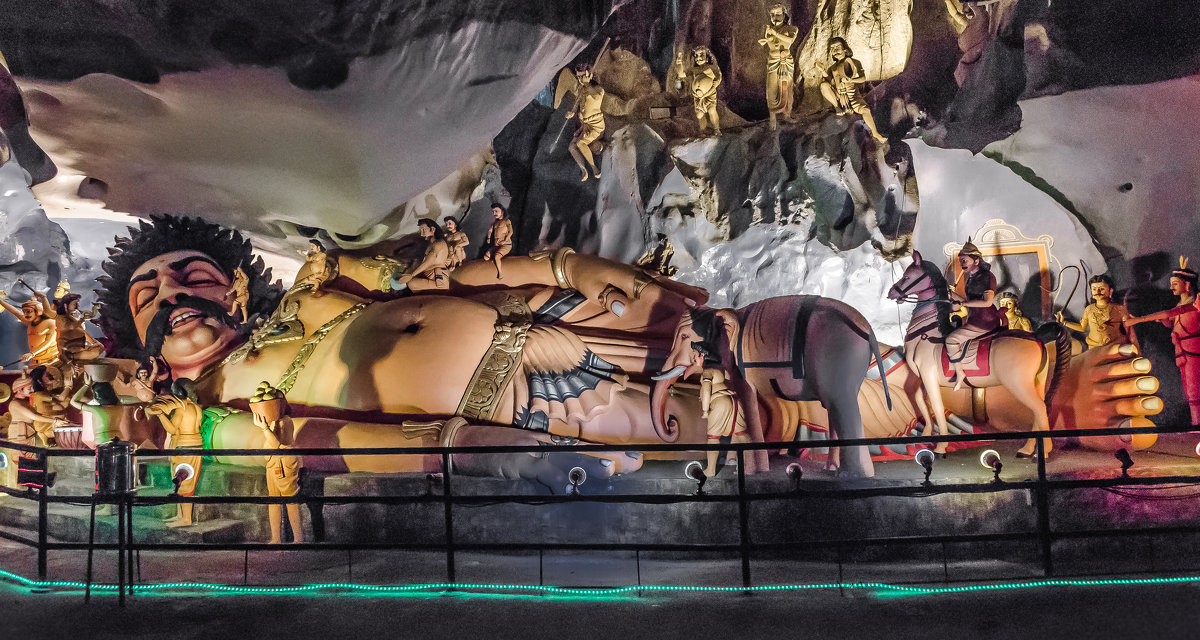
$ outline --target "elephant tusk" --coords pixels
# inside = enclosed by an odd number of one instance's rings
[[[678,365],[667,371],[652,376],[652,380],[659,381],[676,378],[684,373],[687,368],[683,365]]]

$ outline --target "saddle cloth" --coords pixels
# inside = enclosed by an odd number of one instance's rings
[[[990,348],[997,332],[992,332],[968,341],[960,365],[966,377],[985,377],[990,375]],[[941,351],[941,362],[943,373],[947,379],[953,379],[956,372],[949,359],[947,350],[943,344]]]

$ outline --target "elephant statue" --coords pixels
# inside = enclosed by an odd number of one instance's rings
[[[694,308],[683,314],[677,326],[667,360],[657,375],[651,396],[652,420],[657,432],[669,434],[678,429],[675,416],[667,415],[667,399],[673,382],[700,372],[702,363],[694,362],[691,343],[701,343],[706,353],[715,355],[745,414],[746,429],[752,442],[779,441],[796,437],[797,418],[789,419],[781,401],[819,401],[829,412],[831,435],[844,439],[863,438],[864,432],[857,396],[873,357],[881,376],[885,376],[877,342],[869,323],[856,309],[836,300],[815,296],[786,296],[767,299],[736,310],[728,309]],[[839,472],[844,477],[872,477],[873,465],[866,447],[854,446],[841,449]],[[768,470],[767,451],[761,450],[746,458],[747,473]]]

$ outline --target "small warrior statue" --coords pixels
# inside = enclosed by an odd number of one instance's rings
[[[717,106],[717,90],[723,79],[721,71],[708,47],[700,46],[693,49],[693,64],[689,75],[684,68],[683,52],[678,53],[675,62],[678,77],[687,78],[694,101],[694,110],[702,135],[711,126],[715,135],[721,135]]]
[[[816,67],[825,77],[820,86],[821,94],[834,108],[838,115],[846,115],[852,112],[859,114],[873,137],[880,142],[885,142],[886,138],[879,133],[870,110],[862,96],[860,85],[867,81],[861,63],[853,58],[853,53],[844,39],[840,37],[830,38],[828,46],[828,54],[832,63],[827,67],[819,62]]]
[[[165,449],[204,449],[204,443],[201,427],[204,419],[203,411],[187,391],[192,381],[185,378],[172,382],[171,393],[158,396],[144,411],[149,416],[157,416],[167,434]],[[172,475],[176,474],[181,466],[188,465],[192,470],[191,476],[180,484],[178,495],[186,497],[194,496],[203,459],[201,455],[177,455],[171,457]],[[184,527],[193,525],[193,503],[179,503],[177,507],[176,515],[164,522],[169,527]]]
[[[1096,275],[1089,279],[1089,287],[1093,302],[1086,307],[1079,323],[1066,321],[1061,311],[1056,314],[1056,319],[1064,326],[1074,331],[1086,333],[1085,340],[1088,349],[1095,348],[1114,342],[1127,342],[1129,338],[1123,322],[1131,317],[1123,305],[1112,304],[1113,282],[1107,275]]]
[[[505,207],[498,203],[493,203],[492,210],[494,220],[488,232],[486,240],[489,247],[483,258],[494,263],[497,273],[497,279],[502,279],[502,259],[511,252],[513,243],[512,237],[513,233],[513,226]]]
[[[303,285],[311,285],[313,289],[311,296],[315,298],[324,295],[323,288],[327,281],[334,277],[334,269],[322,243],[316,239],[310,239],[308,252],[300,251],[300,255],[304,257],[308,271],[306,275],[295,282],[292,288],[295,289]]]
[[[673,277],[678,271],[677,267],[670,266],[674,251],[673,246],[665,234],[657,233],[658,243],[655,247],[642,255],[635,264],[647,271],[669,277]]]
[[[1196,307],[1197,272],[1188,268],[1188,258],[1180,257],[1179,268],[1173,271],[1170,280],[1170,291],[1179,297],[1179,305],[1169,310],[1144,316],[1129,318],[1123,322],[1127,328],[1139,323],[1149,321],[1159,321],[1171,329],[1171,337],[1175,348],[1176,362],[1181,374],[1183,390],[1188,402],[1192,424],[1200,426],[1200,308]]]
[[[287,414],[288,404],[283,392],[264,381],[259,384],[254,395],[249,401],[255,425],[259,428],[263,438],[263,448],[281,450],[293,448],[295,441],[294,423]],[[299,491],[300,460],[294,455],[268,455],[265,462],[266,476],[269,496],[294,497]],[[277,544],[281,543],[282,509],[280,504],[270,504],[268,508],[270,531],[270,543]],[[289,503],[286,508],[294,543],[301,543],[304,539],[299,504]]]
[[[578,115],[579,119],[579,126],[572,139],[569,151],[582,172],[581,182],[589,179],[588,166],[597,179],[602,175],[596,166],[591,145],[599,139],[605,129],[605,122],[601,107],[606,91],[596,83],[591,65],[582,63],[575,67],[575,74],[578,85],[575,91],[575,100],[567,115],[568,119]]]
[[[243,269],[240,267],[235,268],[233,280],[230,286],[230,290],[225,294],[225,300],[233,298],[233,303],[229,314],[231,318],[236,320],[239,312],[241,313],[241,321],[244,322],[248,321],[247,305],[249,298],[249,278]]]
[[[450,252],[450,269],[456,268],[466,261],[466,247],[469,246],[469,239],[466,233],[460,229],[459,221],[453,216],[448,216],[444,218],[445,226],[445,239]]]
[[[451,265],[451,253],[443,232],[433,219],[427,218],[421,218],[418,222],[419,233],[427,242],[427,247],[422,262],[403,275],[396,278],[395,283],[399,286],[406,285],[415,277],[421,277],[431,281],[435,289],[445,289],[449,288],[448,269]]]
[[[798,35],[797,27],[790,25],[790,17],[786,12],[782,4],[775,4],[769,10],[770,23],[766,26],[764,37],[757,42],[767,48],[766,100],[769,112],[769,125],[771,130],[777,129],[777,115],[782,114],[785,119],[790,117],[793,104],[793,82],[795,62],[791,52],[791,48]]]
[[[1025,317],[1017,305],[1016,295],[1010,291],[1006,291],[999,294],[997,301],[998,306],[1004,313],[1007,323],[1008,329],[1032,332],[1032,326],[1030,320]]]
[[[734,443],[748,442],[748,438],[744,415],[739,406],[736,395],[726,386],[726,376],[715,359],[700,342],[692,342],[693,364],[702,367],[700,397],[702,417],[707,419],[707,444],[716,444],[723,438],[731,438]],[[707,466],[704,473],[708,477],[713,477],[717,472],[716,466],[720,451],[707,451]]]
[[[48,364],[56,360],[59,354],[56,337],[55,322],[44,311],[43,303],[36,297],[21,303],[19,308],[9,301],[7,292],[0,290],[0,306],[17,317],[26,327],[29,351],[21,358],[34,366]]]

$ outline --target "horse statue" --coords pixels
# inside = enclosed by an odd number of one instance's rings
[[[976,350],[976,367],[966,372],[964,383],[974,388],[1002,386],[1033,413],[1032,431],[1049,431],[1048,405],[1070,359],[1070,338],[1065,328],[1055,322],[1040,327],[1038,334],[1002,328],[974,339],[965,351]],[[923,435],[931,435],[933,421],[928,413],[932,409],[940,436],[948,433],[945,409],[939,387],[954,387],[943,340],[952,329],[949,318],[950,301],[947,282],[938,267],[913,251],[913,262],[889,291],[888,297],[898,303],[915,302],[917,306],[909,323],[904,340],[905,361],[918,380],[914,393],[914,402],[925,424]],[[1043,395],[1042,390],[1049,354],[1044,343],[1055,342],[1055,362]],[[1030,438],[1018,452],[1017,457],[1033,457],[1037,440]],[[947,443],[939,443],[934,452],[944,455]],[[1046,439],[1044,454],[1050,454],[1051,442]]]

